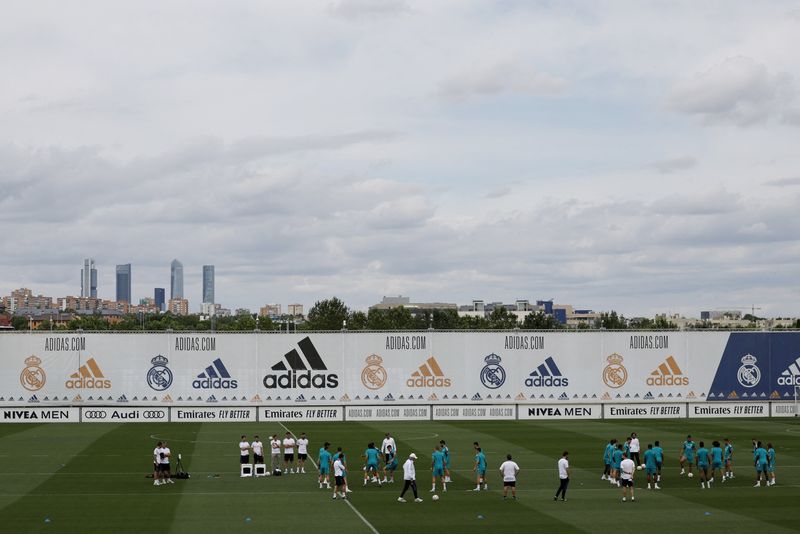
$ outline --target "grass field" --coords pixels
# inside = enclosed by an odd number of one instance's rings
[[[241,479],[238,475],[238,441],[241,434],[266,436],[286,431],[280,424],[144,424],[0,425],[0,533],[47,532],[174,533],[223,532],[410,532],[472,532],[515,528],[551,532],[672,532],[701,528],[705,532],[797,532],[800,528],[800,426],[796,420],[726,420],[537,422],[309,423],[287,425],[292,432],[307,432],[314,452],[325,439],[349,453],[351,504],[332,500],[330,491],[319,490],[312,467],[305,475]],[[637,482],[637,503],[621,503],[619,490],[600,480],[602,451],[609,437],[620,438],[636,430],[644,444],[659,438],[665,449],[666,463],[661,492],[645,491],[642,479]],[[360,455],[370,440],[379,444],[386,430],[394,433],[402,457],[413,451],[418,454],[417,477],[424,502],[401,504],[395,501],[402,487],[402,470],[395,485],[361,487]],[[730,436],[737,447],[736,480],[701,491],[698,480],[678,476],[678,448],[688,432],[706,442]],[[180,453],[192,479],[157,488],[145,476],[150,468],[155,437],[168,440],[173,454]],[[751,437],[774,442],[777,453],[777,486],[753,489],[750,446]],[[438,502],[430,501],[429,457],[437,440],[446,439],[453,456],[453,483]],[[502,501],[498,467],[507,452],[520,464],[519,501]],[[479,441],[487,454],[490,471],[490,492],[473,493],[472,441]],[[558,483],[555,464],[563,449],[568,448],[573,472],[567,503],[552,501]]]

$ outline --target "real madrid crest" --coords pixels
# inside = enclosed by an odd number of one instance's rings
[[[757,358],[750,354],[746,354],[741,360],[742,364],[738,370],[737,375],[737,380],[743,387],[750,388],[755,387],[760,382],[761,374],[759,367],[756,366]]]
[[[483,358],[486,364],[482,369],[480,375],[480,379],[484,386],[490,389],[496,389],[502,386],[506,378],[506,373],[504,369],[500,364],[501,360],[500,356],[493,353]]]
[[[45,385],[46,381],[46,376],[45,372],[40,366],[43,360],[33,355],[24,360],[26,366],[22,371],[20,377],[20,382],[23,387],[30,391],[37,391]]]
[[[366,362],[367,364],[362,371],[361,376],[361,380],[364,386],[372,390],[376,390],[382,388],[386,383],[388,376],[386,369],[382,365],[383,359],[374,353],[366,358]]]
[[[162,355],[158,355],[150,360],[153,365],[147,373],[147,383],[153,390],[162,391],[170,387],[173,381],[173,372],[167,367],[168,359]]]
[[[622,365],[623,357],[616,353],[614,353],[607,357],[608,365],[603,370],[602,377],[604,382],[608,387],[616,389],[621,387],[626,383],[628,376],[627,369]]]

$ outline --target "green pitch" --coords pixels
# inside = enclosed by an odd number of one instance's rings
[[[680,532],[690,528],[708,532],[798,532],[800,526],[800,423],[794,419],[773,420],[696,420],[617,422],[552,422],[296,423],[287,425],[293,433],[307,432],[314,455],[325,440],[344,448],[349,460],[350,504],[331,498],[331,491],[318,489],[314,467],[308,464],[305,475],[241,479],[238,475],[238,443],[240,434],[259,434],[268,448],[268,434],[286,432],[280,424],[150,424],[0,425],[0,532],[138,533],[333,532],[498,532],[502,529],[549,532]],[[622,504],[620,490],[600,480],[603,447],[610,437],[622,438],[632,431],[638,432],[643,446],[659,438],[666,455],[661,491],[646,491],[642,472],[637,472],[637,502]],[[370,440],[379,445],[385,431],[393,432],[403,458],[413,451],[417,453],[417,478],[423,504],[395,502],[402,487],[402,469],[394,485],[362,487],[361,454]],[[688,432],[705,443],[731,436],[736,447],[735,480],[701,491],[699,479],[678,476],[678,448]],[[168,440],[174,458],[179,452],[192,478],[156,488],[147,475],[156,438]],[[750,443],[752,437],[774,442],[777,453],[777,486],[753,488]],[[430,500],[430,452],[439,439],[447,440],[453,459],[452,483],[437,503]],[[518,502],[502,501],[498,466],[509,452],[521,467]],[[479,441],[488,457],[490,492],[473,493],[472,441]],[[567,503],[552,501],[557,484],[556,461],[564,447],[569,450],[573,473]]]

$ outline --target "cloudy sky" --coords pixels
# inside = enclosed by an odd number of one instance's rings
[[[262,2],[4,2],[0,32],[0,294],[22,286],[53,296],[79,294],[82,257],[96,258],[101,298],[114,298],[114,265],[132,262],[134,298],[151,296],[153,286],[169,287],[169,262],[176,257],[185,264],[187,296],[199,310],[201,265],[216,264],[216,299],[225,306],[255,308],[268,302],[305,303],[336,295],[355,308],[365,308],[385,295],[408,294],[413,300],[457,302],[552,298],[581,307],[643,315],[667,311],[697,316],[700,310],[756,304],[768,316],[800,314],[800,1],[585,1],[341,0]]]

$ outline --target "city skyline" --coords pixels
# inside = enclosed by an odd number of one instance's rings
[[[667,310],[691,315],[702,309],[757,306],[771,316],[796,315],[800,293],[799,156],[795,142],[800,124],[800,66],[794,54],[799,17],[796,1],[758,3],[733,0],[663,4],[651,2],[474,2],[392,0],[311,2],[305,9],[275,2],[193,5],[186,17],[164,3],[145,11],[104,9],[105,4],[90,0],[79,5],[56,3],[43,11],[33,4],[9,5],[0,20],[2,72],[11,73],[0,99],[0,189],[4,234],[0,254],[0,288],[27,286],[51,294],[76,293],[76,250],[99,259],[99,295],[114,297],[114,263],[133,263],[132,300],[167,286],[162,260],[184,261],[184,297],[202,302],[202,264],[216,264],[217,301],[255,310],[267,301],[311,303],[334,295],[363,310],[382,295],[410,294],[420,301],[543,298],[645,316]]]

